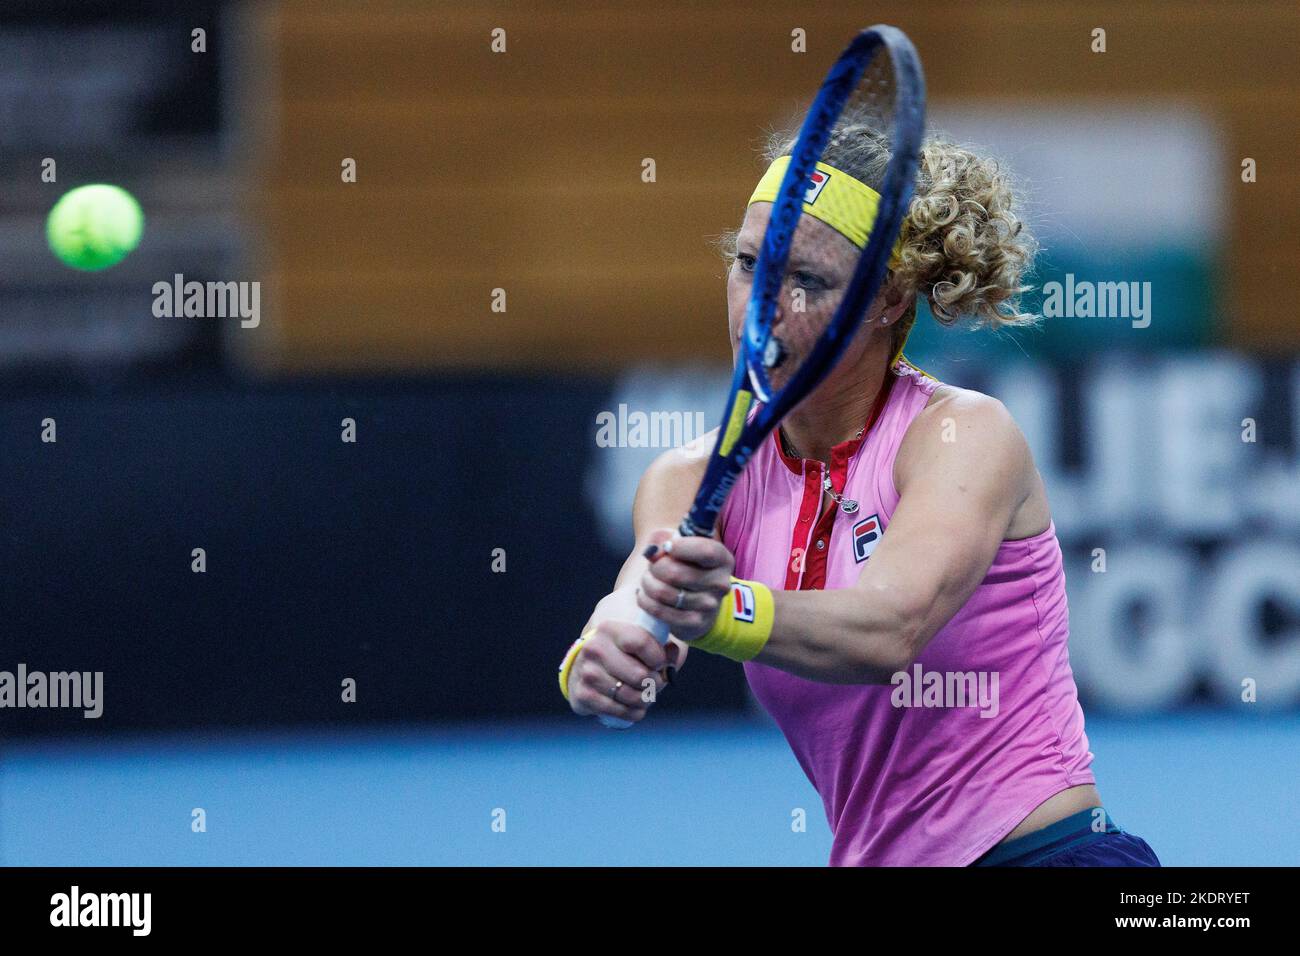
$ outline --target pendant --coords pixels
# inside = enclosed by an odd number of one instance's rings
[[[845,498],[833,491],[833,485],[829,473],[824,477],[823,486],[824,491],[831,496],[833,500],[837,503],[843,512],[851,515],[858,511],[859,507],[859,503],[855,500]]]

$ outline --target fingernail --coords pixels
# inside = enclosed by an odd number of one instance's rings
[[[659,546],[651,543],[643,552],[643,557],[650,559],[654,557],[659,552]]]

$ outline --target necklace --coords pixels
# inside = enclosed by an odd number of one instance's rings
[[[859,502],[853,499],[846,498],[841,494],[834,491],[829,468],[827,468],[823,481],[823,491],[831,497],[845,514],[855,514],[859,508]],[[803,458],[789,441],[782,427],[779,432],[782,444],[787,454],[791,457]],[[866,429],[865,424],[851,440],[856,441],[862,438]]]
[[[823,479],[823,491],[828,494],[844,513],[852,515],[859,510],[859,502],[845,497],[834,491],[828,466]],[[871,413],[867,421],[851,440],[856,441],[862,438],[866,431],[875,421],[885,402],[885,398],[889,393],[892,380],[888,376],[873,402]],[[803,457],[788,440],[783,428],[778,427],[778,435],[784,449],[790,457]]]

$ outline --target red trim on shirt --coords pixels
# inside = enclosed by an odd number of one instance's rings
[[[839,508],[834,502],[818,517],[823,497],[823,462],[786,455],[778,428],[773,434],[778,456],[794,474],[803,474],[804,486],[799,515],[792,535],[785,590],[816,590],[824,588],[834,520]],[[886,404],[896,376],[891,372],[874,402],[861,436],[835,445],[831,451],[830,472],[832,487],[837,494],[842,494],[846,483],[848,464],[858,451]],[[817,548],[818,540],[823,541],[823,548]]]
[[[796,590],[800,589],[809,551],[812,547],[810,531],[821,503],[822,491],[821,463],[813,460],[795,459],[799,464],[804,476],[804,486],[799,515],[793,531],[785,586],[785,590]]]
[[[815,590],[824,588],[827,568],[827,561],[834,522],[838,506],[832,506],[826,510],[814,528],[809,539],[805,572],[799,588],[803,590]],[[822,541],[824,546],[820,549],[816,546],[818,541]],[[835,480],[833,471],[831,480]],[[843,483],[842,476],[839,483]]]

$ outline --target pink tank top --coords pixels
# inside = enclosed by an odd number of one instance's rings
[[[957,614],[933,637],[910,668],[906,685],[835,685],[810,681],[762,664],[747,663],[744,668],[754,694],[780,727],[805,773],[821,797],[833,837],[830,865],[967,865],[996,845],[1042,802],[1065,788],[1094,782],[1084,722],[1067,653],[1068,614],[1061,552],[1053,526],[1031,538],[1003,542],[985,578]],[[776,434],[764,442],[742,474],[720,517],[721,539],[736,557],[735,575],[779,589],[847,588],[857,581],[899,502],[892,470],[904,434],[941,383],[900,360],[887,398],[863,438],[835,446],[830,467],[834,490],[859,504],[851,514],[838,507],[819,519],[823,463],[785,457]]]

